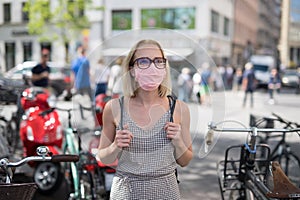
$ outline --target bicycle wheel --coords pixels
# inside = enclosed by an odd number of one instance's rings
[[[300,186],[300,159],[292,152],[289,152],[285,153],[281,154],[283,155],[278,155],[276,156],[271,160],[276,161],[277,161],[280,163],[281,167],[285,173],[294,184],[298,187]]]
[[[89,171],[83,170],[80,174],[80,199],[90,200],[94,200],[96,199],[95,195],[95,191],[93,181],[93,177],[91,173]]]

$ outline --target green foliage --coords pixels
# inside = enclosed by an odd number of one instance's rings
[[[77,37],[80,35],[80,31],[90,26],[89,22],[84,12],[85,8],[91,4],[91,0],[59,0],[55,1],[45,0],[28,0],[25,5],[24,12],[27,12],[29,16],[28,29],[29,33],[32,34],[39,35],[39,40],[46,40],[50,41],[54,39],[60,38],[64,44],[72,39]]]

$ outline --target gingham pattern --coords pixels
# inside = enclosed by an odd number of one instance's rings
[[[147,199],[159,200],[164,199],[173,200],[180,199],[180,195],[177,180],[175,175],[176,163],[174,156],[174,147],[171,142],[166,136],[166,132],[163,128],[170,117],[170,109],[157,121],[153,128],[145,130],[136,125],[134,121],[130,119],[128,112],[124,111],[123,116],[124,124],[128,124],[130,130],[134,136],[129,147],[123,149],[122,153],[119,159],[119,164],[117,168],[116,176],[114,177],[111,192],[111,200],[142,200]]]

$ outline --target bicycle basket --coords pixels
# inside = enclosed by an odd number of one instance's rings
[[[13,183],[15,184],[0,184],[0,199],[3,200],[11,200],[15,199],[20,200],[31,200],[33,197],[37,189],[37,185],[34,183],[17,183],[19,184]]]
[[[222,196],[224,196],[226,191],[236,191],[241,189],[242,182],[244,181],[246,169],[246,163],[248,156],[248,151],[244,145],[234,145],[236,146],[231,146],[226,149],[225,154],[225,160],[220,161],[217,165],[217,170],[219,182],[220,187]],[[270,153],[270,149],[268,145],[262,144],[257,146],[256,156],[255,158],[252,169],[255,174],[263,180],[267,177],[269,162]]]

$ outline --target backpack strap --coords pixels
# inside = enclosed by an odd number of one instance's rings
[[[124,107],[123,109],[124,101],[124,97],[123,95],[120,99],[119,97],[120,111],[121,111],[120,114],[120,129],[123,130],[123,117]]]
[[[175,97],[177,96],[171,95],[166,96],[168,97],[170,110],[170,120],[168,121],[173,122],[174,122],[173,116],[175,108],[177,98]],[[176,167],[175,171],[175,175],[177,180],[178,185],[180,182],[178,178],[178,172]]]
[[[174,122],[173,115],[175,109],[176,101],[177,100],[176,96],[172,95],[168,95],[167,98],[168,96],[170,110],[171,114],[170,118],[170,122]]]

